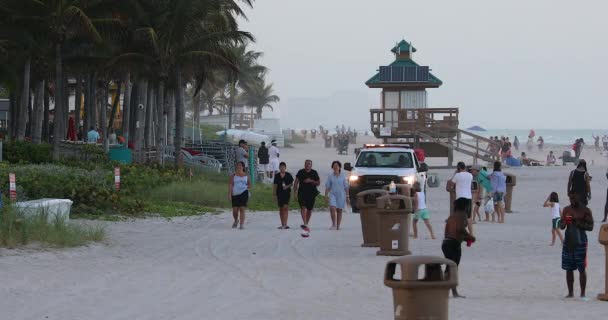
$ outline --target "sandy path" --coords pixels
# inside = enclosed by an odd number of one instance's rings
[[[0,301],[1,319],[280,319],[392,319],[392,299],[390,290],[383,285],[382,279],[387,257],[377,257],[373,248],[361,248],[359,215],[346,214],[342,232],[327,231],[330,221],[326,212],[315,213],[312,222],[312,236],[307,239],[301,238],[297,230],[282,231],[275,229],[279,218],[272,212],[250,213],[247,229],[242,231],[230,229],[231,217],[226,214],[174,220],[150,219],[108,224],[109,243],[68,250],[0,250]],[[524,168],[514,171],[519,176],[514,207],[519,213],[507,215],[507,225],[483,223],[476,225],[479,241],[471,248],[464,248],[460,272],[461,292],[469,298],[450,301],[450,319],[549,319],[554,317],[576,319],[604,319],[607,304],[593,300],[603,288],[603,249],[597,242],[597,228],[590,234],[588,295],[593,298],[589,302],[565,301],[565,274],[560,268],[561,247],[550,247],[550,213],[539,206],[550,190],[557,190],[562,196],[569,168]],[[440,188],[430,190],[428,197],[434,229],[441,236],[448,207],[448,194]],[[595,166],[589,169],[596,178],[593,182],[594,196],[591,205],[597,219],[603,210],[606,181],[603,176],[606,167]],[[441,255],[441,240],[412,240],[410,247],[415,254]],[[329,162],[336,154],[303,149],[284,152],[287,161],[309,155],[317,163]],[[298,227],[300,220],[296,213],[291,213],[290,226]],[[451,172],[439,171],[442,183]],[[426,239],[426,228],[420,231]]]

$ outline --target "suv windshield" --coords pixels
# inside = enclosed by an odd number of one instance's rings
[[[414,168],[414,163],[411,152],[385,152],[365,151],[360,154],[355,167],[382,168]]]

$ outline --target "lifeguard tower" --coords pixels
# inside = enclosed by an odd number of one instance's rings
[[[427,157],[448,157],[448,166],[453,166],[453,152],[456,151],[473,157],[476,164],[479,159],[490,162],[496,159],[496,155],[489,153],[486,147],[488,143],[495,143],[489,139],[459,129],[458,108],[428,108],[427,89],[440,87],[443,83],[440,79],[433,75],[429,66],[420,66],[412,58],[417,49],[403,39],[393,47],[391,51],[395,56],[395,60],[387,66],[380,66],[375,75],[365,83],[368,87],[381,89],[381,105],[379,109],[371,109],[371,130],[377,138],[382,138],[386,142],[406,141],[424,150]]]

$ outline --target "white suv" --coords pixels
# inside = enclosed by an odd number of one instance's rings
[[[408,184],[412,185],[419,180],[419,173],[427,170],[425,164],[421,165],[418,160],[413,149],[408,145],[392,144],[367,144],[359,150],[354,167],[349,163],[345,163],[344,169],[351,172],[349,179],[351,203],[354,213],[359,211],[356,205],[356,196],[359,192],[372,189],[381,189],[392,182],[399,184]]]

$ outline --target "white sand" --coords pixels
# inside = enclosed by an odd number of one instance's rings
[[[342,231],[328,231],[330,221],[327,212],[318,212],[313,215],[311,238],[301,238],[297,229],[301,220],[295,212],[290,216],[290,224],[294,229],[286,231],[277,230],[278,216],[270,211],[248,214],[247,230],[231,230],[231,217],[227,214],[173,220],[149,219],[108,224],[109,240],[104,244],[65,250],[0,250],[0,319],[126,319],[392,319],[392,293],[382,282],[385,264],[390,258],[376,256],[374,248],[362,248],[359,215],[346,214]],[[468,299],[450,301],[450,319],[605,319],[608,303],[595,301],[595,296],[604,289],[604,250],[597,242],[598,222],[594,231],[589,234],[588,302],[562,300],[566,293],[565,272],[560,269],[561,246],[550,247],[550,213],[540,205],[549,192],[555,190],[564,198],[566,181],[570,167],[522,168],[512,171],[519,176],[513,208],[519,213],[508,214],[506,225],[485,223],[475,224],[478,240],[471,249],[464,246],[460,275],[460,290]],[[414,254],[441,255],[441,238],[448,207],[448,194],[443,190],[445,180],[452,170],[440,170],[442,186],[429,192],[428,198],[433,224],[439,240],[429,240],[425,228],[420,224],[423,240],[412,240],[410,247]],[[348,160],[350,156],[337,157],[333,149],[318,149],[318,143],[282,150],[285,159],[293,171],[301,166],[305,157],[312,158],[323,176],[329,172],[329,162],[334,159]],[[595,166],[589,167],[593,177],[594,197],[590,205],[597,221],[603,213],[606,188],[606,162],[597,156]],[[578,294],[578,274],[574,292]]]

